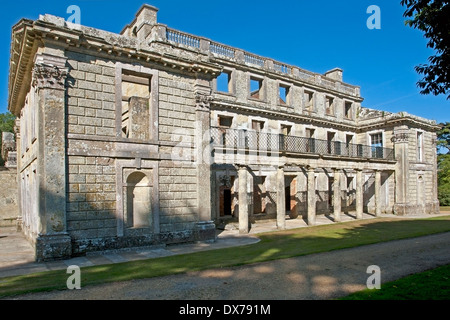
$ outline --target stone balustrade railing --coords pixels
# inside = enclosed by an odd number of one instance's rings
[[[191,49],[197,50],[204,54],[208,54],[221,59],[230,60],[236,63],[248,65],[250,67],[254,67],[276,72],[282,75],[296,79],[349,95],[359,97],[360,95],[360,87],[351,85],[327,77],[321,74],[308,71],[295,66],[290,65],[244,51],[240,49],[231,47],[220,43],[215,42],[205,38],[178,31],[159,24],[155,26],[155,32],[159,35],[158,40],[167,41],[174,45],[177,45]]]

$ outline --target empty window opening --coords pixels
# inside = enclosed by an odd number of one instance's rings
[[[315,141],[314,137],[315,133],[315,129],[306,128],[305,130],[306,138],[308,138],[307,149],[307,150],[305,151],[314,153],[315,151]]]
[[[288,105],[289,103],[289,96],[290,90],[289,86],[280,84],[279,87],[279,103],[282,105]]]
[[[334,115],[334,98],[330,97],[326,97],[325,104],[325,111],[327,115]]]
[[[264,121],[252,120],[252,129],[259,132],[260,131],[262,131],[264,127]]]
[[[347,119],[352,119],[352,103],[350,102],[345,102],[344,107],[344,117]]]
[[[263,98],[262,93],[263,80],[257,78],[251,77],[250,78],[250,97],[253,98],[257,99],[261,99]]]
[[[225,71],[224,70],[217,78],[217,91],[227,93],[232,93],[231,80],[231,72]]]
[[[291,134],[291,132],[292,126],[288,125],[281,125],[281,133],[286,136]]]
[[[124,70],[122,77],[122,137],[144,140],[148,140],[150,136],[149,124],[150,122],[150,95],[151,91],[150,78],[146,76],[139,75],[128,73]]]
[[[219,125],[220,127],[229,128],[232,126],[233,117],[228,116],[224,116],[220,115],[219,118]]]
[[[305,91],[304,94],[305,110],[309,111],[313,111],[314,109],[314,93],[310,91]]]
[[[329,154],[333,154],[335,151],[335,147],[334,143],[335,139],[335,132],[327,132],[327,150]]]
[[[346,142],[347,154],[348,156],[352,156],[352,155],[357,152],[353,150],[353,135],[346,135]]]

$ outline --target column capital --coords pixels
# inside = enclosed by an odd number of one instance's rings
[[[33,86],[39,88],[47,88],[61,90],[65,90],[65,82],[68,72],[66,68],[61,68],[57,66],[44,64],[36,64],[33,69]]]
[[[196,105],[196,111],[204,111],[209,112],[210,110],[210,105],[213,100],[213,97],[210,95],[201,92],[197,92],[195,93]]]

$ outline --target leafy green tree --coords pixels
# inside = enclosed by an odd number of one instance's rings
[[[436,54],[428,58],[429,64],[421,64],[415,67],[416,72],[423,75],[423,78],[417,82],[418,87],[422,89],[421,94],[432,94],[436,95],[443,94],[447,95],[447,99],[450,99],[450,17],[450,9],[449,0],[401,0],[401,5],[406,6],[406,10],[403,16],[411,19],[406,20],[405,24],[424,32],[424,36],[429,39],[427,46],[435,51]]]
[[[8,112],[4,113],[0,113],[0,149],[1,151],[2,137],[2,132],[14,132],[14,125],[16,117],[12,114]],[[1,155],[0,157],[0,166],[4,166],[4,159],[1,158]]]
[[[441,205],[446,206],[450,206],[450,122],[445,122],[447,123],[441,124],[441,130],[437,131],[438,164],[438,197]]]

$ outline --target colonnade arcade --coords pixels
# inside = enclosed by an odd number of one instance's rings
[[[285,229],[287,216],[291,219],[303,219],[311,226],[316,224],[316,215],[323,213],[332,216],[333,222],[340,222],[343,214],[347,214],[351,211],[353,216],[357,219],[363,219],[363,213],[368,211],[375,216],[379,216],[384,212],[389,211],[394,201],[394,169],[389,167],[383,168],[377,166],[370,168],[347,168],[331,167],[324,168],[309,166],[287,165],[281,165],[261,167],[242,164],[240,165],[223,165],[215,170],[216,174],[216,207],[217,217],[221,220],[226,220],[228,216],[238,220],[240,233],[248,233],[252,222],[265,216],[275,219],[277,228],[281,230]],[[261,198],[268,199],[261,203]],[[263,211],[267,214],[257,214]]]

